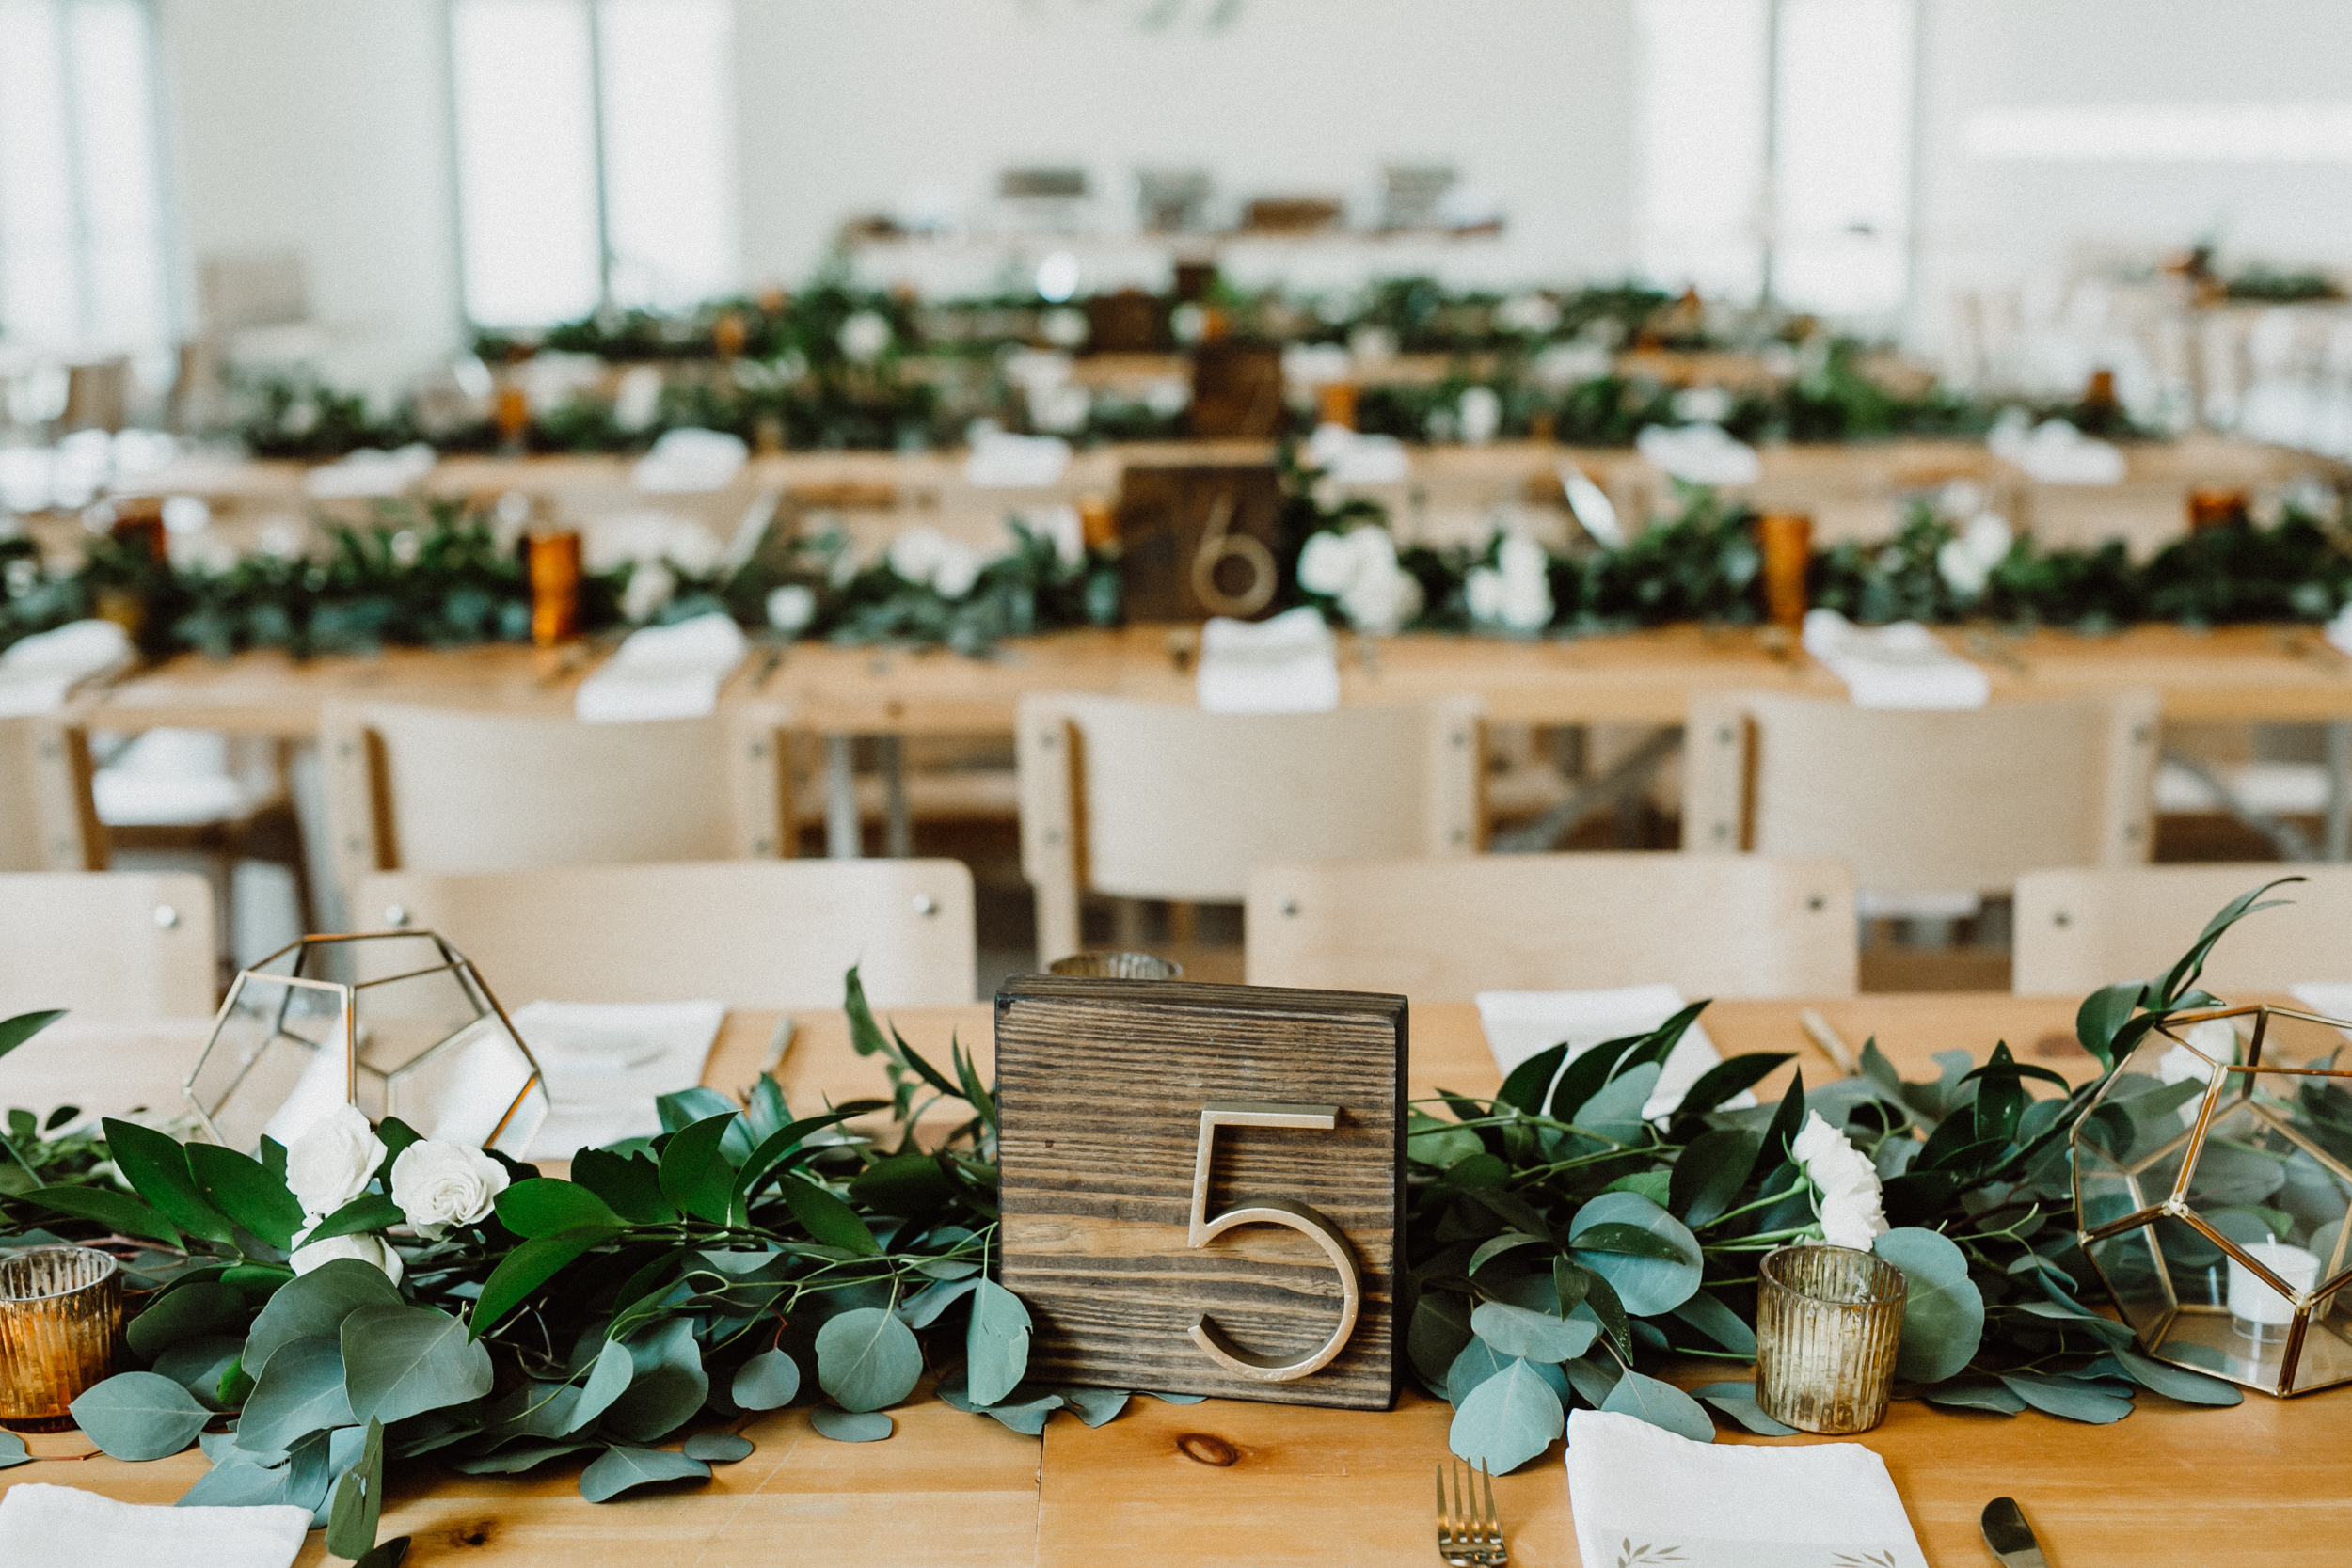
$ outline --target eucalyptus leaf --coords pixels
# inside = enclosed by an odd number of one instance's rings
[[[1470,1304],[1460,1296],[1448,1293],[1422,1292],[1414,1306],[1407,1337],[1408,1356],[1425,1383],[1435,1389],[1442,1390],[1452,1365],[1472,1338]]]
[[[231,1448],[215,1460],[206,1473],[174,1502],[177,1507],[245,1507],[294,1505],[294,1471],[287,1454],[278,1454],[274,1465],[263,1462],[269,1457]]]
[[[847,1412],[829,1405],[818,1405],[811,1410],[811,1426],[818,1435],[839,1442],[859,1443],[882,1440],[892,1436],[895,1428],[892,1417],[879,1412]]]
[[[1604,1250],[1575,1250],[1576,1261],[1609,1281],[1629,1315],[1641,1318],[1669,1311],[1695,1294],[1701,1278],[1702,1251],[1689,1228],[1652,1200],[1632,1193],[1613,1193],[1594,1197],[1576,1212],[1570,1245],[1587,1231],[1622,1225],[1644,1230],[1668,1244],[1676,1256],[1671,1259]]]
[[[31,1462],[33,1458],[23,1437],[11,1432],[0,1431],[0,1470]]]
[[[1600,1407],[1609,1412],[1632,1416],[1653,1425],[1698,1442],[1713,1442],[1716,1428],[1703,1406],[1679,1388],[1642,1373],[1629,1370],[1620,1378]]]
[[[2144,1386],[2184,1402],[2215,1406],[2233,1406],[2243,1402],[2244,1395],[2240,1387],[2221,1379],[2192,1370],[2170,1366],[2126,1349],[2119,1349],[2112,1354],[2127,1376]]]
[[[966,1339],[968,1386],[974,1402],[993,1405],[1007,1397],[1026,1373],[1031,1323],[1027,1310],[1017,1295],[995,1282],[982,1280],[976,1290]]]
[[[1641,1143],[1649,1129],[1642,1112],[1654,1092],[1662,1068],[1653,1061],[1630,1069],[1615,1077],[1586,1101],[1569,1119],[1580,1129],[1623,1146]]]
[[[1470,1317],[1474,1333],[1502,1355],[1519,1357],[1537,1362],[1558,1363],[1585,1354],[1598,1334],[1597,1325],[1583,1321],[1568,1320],[1504,1303],[1491,1301],[1480,1304]]]
[[[707,1465],[680,1454],[654,1449],[627,1445],[614,1445],[586,1467],[578,1483],[580,1495],[590,1502],[602,1502],[633,1488],[654,1482],[688,1479],[707,1479],[710,1473]]]
[[[636,1370],[634,1358],[626,1345],[607,1339],[599,1349],[589,1376],[570,1412],[568,1433],[585,1429],[612,1405],[631,1385]]]
[[[133,1353],[151,1361],[182,1341],[214,1336],[217,1331],[242,1325],[246,1312],[246,1298],[241,1291],[217,1282],[199,1280],[179,1286],[161,1295],[130,1322],[124,1336]]]
[[[1978,1410],[2008,1416],[2020,1415],[2026,1407],[2026,1402],[1998,1381],[1991,1379],[1951,1379],[1923,1390],[1923,1397],[1929,1403],[1947,1408]]]
[[[603,1446],[594,1440],[552,1438],[511,1445],[487,1454],[472,1454],[448,1461],[451,1468],[464,1474],[487,1474],[505,1475],[521,1474],[551,1460]]]
[[[2129,1399],[2114,1397],[2068,1379],[2026,1372],[1998,1374],[2001,1383],[2028,1405],[2044,1413],[2092,1424],[2106,1424],[2128,1417],[2134,1408]]]
[[[918,1330],[929,1327],[952,1305],[976,1290],[979,1282],[976,1277],[939,1280],[902,1303],[895,1309],[909,1326]]]
[[[1798,1430],[1781,1423],[1764,1413],[1756,1400],[1754,1383],[1724,1382],[1703,1386],[1690,1391],[1694,1397],[1728,1417],[1751,1433],[1767,1436],[1788,1436],[1797,1434]]]
[[[212,1417],[183,1386],[153,1372],[135,1371],[114,1375],[85,1391],[69,1406],[75,1422],[96,1446],[113,1458],[130,1461],[158,1460],[187,1449]]]
[[[1891,1230],[1876,1238],[1871,1248],[1907,1276],[1903,1323],[1898,1353],[1896,1374],[1907,1382],[1938,1383],[1958,1373],[1976,1357],[1982,1337],[1986,1315],[1981,1291],[1969,1276],[1966,1255],[1947,1237],[1923,1228],[1908,1227]]]
[[[470,1338],[464,1322],[431,1307],[363,1307],[343,1319],[341,1335],[346,1386],[355,1420],[392,1421],[482,1397],[492,1389],[493,1370],[488,1349]]]
[[[701,1410],[709,1387],[691,1318],[676,1317],[644,1327],[629,1337],[626,1346],[634,1367],[629,1386],[604,1413],[603,1425],[613,1433],[635,1442],[649,1443],[673,1432]]]
[[[688,1438],[681,1448],[686,1457],[708,1463],[736,1463],[750,1456],[755,1449],[755,1445],[750,1439],[734,1433],[714,1431],[697,1433]]]
[[[324,1336],[295,1339],[278,1348],[245,1405],[238,1423],[237,1447],[249,1451],[289,1450],[310,1433],[356,1424],[345,1390],[342,1353],[338,1340]]]
[[[1724,1349],[1740,1356],[1753,1357],[1757,1351],[1755,1330],[1736,1313],[1713,1295],[1701,1291],[1673,1310],[1676,1318],[1705,1334]]]
[[[846,1410],[864,1413],[897,1403],[913,1391],[922,1373],[922,1355],[913,1331],[884,1307],[865,1307],[844,1312],[827,1321],[818,1331],[815,1342],[819,1386]]]
[[[336,1485],[326,1538],[329,1553],[356,1560],[373,1548],[377,1532],[383,1482],[383,1427],[373,1419],[367,1425],[359,1456]]]
[[[737,1372],[729,1392],[737,1404],[746,1409],[764,1410],[779,1408],[790,1403],[800,1390],[802,1376],[797,1361],[781,1350],[771,1350],[751,1357]]]
[[[248,1330],[242,1359],[244,1372],[258,1378],[278,1347],[298,1338],[339,1337],[345,1319],[363,1307],[402,1306],[400,1291],[380,1269],[356,1259],[336,1259],[289,1282],[273,1294]]]
[[[1463,1459],[1485,1466],[1492,1474],[1503,1474],[1543,1454],[1565,1432],[1565,1413],[1559,1394],[1528,1362],[1515,1357],[1496,1374],[1482,1381],[1458,1406],[1449,1431],[1449,1448]]]

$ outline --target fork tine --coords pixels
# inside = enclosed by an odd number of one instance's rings
[[[1502,1531],[1499,1513],[1494,1497],[1491,1472],[1487,1465],[1482,1462],[1478,1470],[1484,1481],[1485,1497],[1483,1513],[1485,1531],[1491,1545],[1500,1546],[1502,1542]]]

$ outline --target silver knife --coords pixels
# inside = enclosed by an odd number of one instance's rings
[[[2014,1498],[2005,1497],[1994,1499],[1984,1508],[1979,1524],[1988,1547],[2006,1568],[2049,1568],[2039,1544]]]

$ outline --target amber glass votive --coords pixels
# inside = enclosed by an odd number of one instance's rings
[[[1319,420],[1322,424],[1336,425],[1352,430],[1356,428],[1358,417],[1358,388],[1351,382],[1332,382],[1324,385],[1319,391]]]
[[[532,637],[535,646],[551,647],[576,635],[579,624],[581,575],[581,535],[575,531],[534,532],[526,537],[525,551],[532,609]]]
[[[1809,606],[1807,581],[1811,551],[1812,518],[1805,514],[1765,513],[1757,520],[1757,539],[1762,557],[1762,581],[1769,621],[1794,633],[1800,633]]]
[[[122,1328],[123,1309],[120,1271],[115,1259],[104,1253],[74,1245],[23,1250],[0,1260],[0,1426],[26,1431],[59,1431],[72,1425],[70,1406],[83,1392],[111,1375]]]
[[[1759,1270],[1756,1395],[1760,1408],[1773,1418],[1803,1431],[1836,1434],[1867,1432],[1883,1418],[1889,1400],[1904,1312],[1907,1281],[1901,1271],[1872,1253],[1829,1245],[1799,1245],[1768,1254]]]
[[[2247,523],[2249,514],[2249,499],[2247,490],[2234,488],[2199,487],[2191,490],[2187,499],[2188,525],[2192,532]]]

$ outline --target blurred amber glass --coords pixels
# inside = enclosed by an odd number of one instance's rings
[[[1758,543],[1762,557],[1762,581],[1769,621],[1794,633],[1801,632],[1808,607],[1808,579],[1813,525],[1808,515],[1773,513],[1761,515],[1757,523]]]
[[[1843,1434],[1868,1431],[1883,1418],[1889,1399],[1904,1311],[1907,1280],[1901,1271],[1871,1253],[1837,1246],[1807,1245],[1784,1248],[1766,1257],[1759,1272],[1756,1398],[1767,1416],[1805,1432]]]
[[[64,1246],[29,1249],[0,1259],[0,1426],[28,1431],[58,1431],[72,1425],[69,1407],[83,1392],[111,1375],[122,1331],[123,1308],[120,1271],[115,1258],[87,1247]]]
[[[579,626],[582,563],[582,544],[580,532],[568,531],[532,532],[526,539],[526,558],[532,607],[532,637],[535,646],[552,647],[575,636]]]

